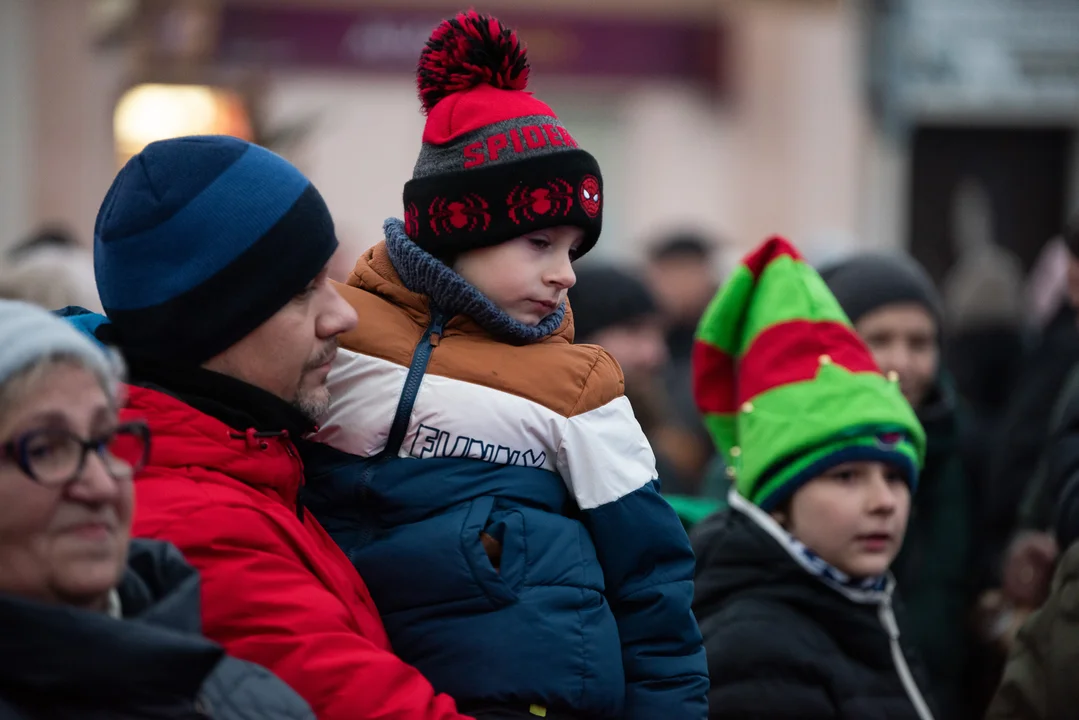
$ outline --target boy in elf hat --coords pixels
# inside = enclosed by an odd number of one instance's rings
[[[573,345],[573,321],[564,297],[575,280],[572,262],[592,249],[600,234],[603,194],[600,170],[548,107],[525,90],[529,67],[518,37],[496,19],[473,12],[461,13],[437,27],[419,59],[419,92],[427,118],[419,160],[404,190],[404,219],[385,222],[386,240],[362,256],[341,292],[362,318],[357,330],[345,334],[328,383],[333,400],[313,443],[303,449],[308,481],[304,500],[359,569],[376,601],[396,652],[459,702],[460,711],[482,718],[705,718],[707,673],[700,634],[691,609],[694,557],[676,514],[660,496],[654,456],[623,394],[623,377],[613,358],[596,346]]]
[[[746,258],[712,302],[701,322],[694,352],[694,389],[697,403],[734,479],[729,510],[703,523],[694,534],[698,560],[694,606],[704,635],[711,679],[710,717],[731,720],[751,718],[850,719],[880,718],[932,719],[920,672],[911,661],[893,606],[894,580],[887,569],[900,549],[925,447],[925,434],[894,378],[885,378],[821,279],[789,243],[775,237]]]

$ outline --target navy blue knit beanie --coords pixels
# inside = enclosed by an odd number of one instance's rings
[[[154,142],[126,163],[111,186],[98,213],[95,229],[94,256],[98,290],[115,339],[125,352],[157,360],[199,365],[227,349],[279,311],[320,273],[337,247],[332,219],[322,197],[308,179],[286,160],[263,148],[235,138],[220,136],[197,136]]]

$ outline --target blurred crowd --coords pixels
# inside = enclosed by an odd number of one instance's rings
[[[938,289],[914,259],[904,254],[856,254],[830,261],[818,269],[884,372],[898,372],[899,382],[929,436],[928,455],[902,552],[892,568],[912,622],[911,633],[928,661],[936,695],[949,718],[981,717],[1000,681],[1007,652],[1019,642],[1031,646],[1028,654],[1062,651],[1068,641],[1058,637],[1067,609],[1056,609],[1057,623],[1023,636],[1018,634],[1028,616],[1046,602],[1060,556],[1079,536],[1079,344],[1079,223],[1073,223],[1047,242],[1034,268],[1025,275],[1018,261],[996,246],[968,248]],[[713,257],[718,247],[712,239],[678,233],[658,240],[642,270],[589,267],[570,295],[588,341],[605,345],[626,369],[627,391],[672,482],[664,488],[672,496],[692,495],[700,504],[678,505],[688,525],[723,501],[730,486],[692,405],[690,359],[694,327],[720,280]],[[1049,669],[1026,667],[1018,681],[1035,683],[1034,675]],[[1073,579],[1075,570],[1062,565],[1056,586]]]
[[[1047,242],[1034,268],[1025,276],[1017,260],[995,247],[976,247],[961,256],[939,289],[914,259],[904,254],[858,254],[830,259],[819,271],[884,371],[898,373],[901,390],[915,408],[930,440],[922,490],[917,493],[904,548],[893,568],[912,623],[911,633],[928,662],[935,694],[949,718],[981,718],[999,684],[1009,650],[1013,652],[1012,682],[1038,684],[1036,674],[1051,669],[1019,666],[1016,659],[1071,649],[1069,613],[1077,609],[1066,592],[1079,574],[1079,551],[1066,553],[1079,537],[1079,232],[1078,222]],[[569,294],[578,342],[601,345],[616,358],[624,373],[627,397],[654,450],[664,491],[688,527],[726,505],[731,482],[702,422],[691,391],[693,342],[701,315],[723,280],[718,239],[679,229],[654,240],[641,267],[585,261]],[[0,297],[25,300],[53,310],[74,305],[100,312],[90,253],[69,232],[48,227],[9,249],[0,273]],[[1054,615],[1021,630],[1031,614],[1044,606]]]
[[[940,289],[916,261],[905,254],[858,254],[830,261],[819,270],[884,372],[896,371],[903,392],[917,412],[930,440],[922,489],[917,493],[903,551],[893,567],[912,622],[912,632],[929,663],[936,695],[951,718],[981,717],[998,685],[1006,656],[1028,616],[1045,603],[1060,556],[1079,536],[1079,324],[1079,223],[1073,223],[1045,245],[1034,268],[1025,275],[1018,261],[996,246],[969,248],[958,260]],[[690,355],[695,324],[720,279],[712,258],[718,248],[711,238],[674,234],[657,242],[641,272],[612,268],[588,268],[571,296],[577,315],[588,323],[586,341],[604,344],[626,368],[627,390],[661,461],[668,463],[668,494],[695,496],[709,512],[731,487],[694,411],[690,389]],[[1040,636],[1025,639],[1042,653],[1060,627],[1047,625]],[[679,506],[688,524],[701,516],[692,505]],[[1058,585],[1075,572],[1061,566]]]
[[[313,183],[288,160],[258,145],[223,134],[153,141],[123,166],[101,203],[89,252],[78,230],[48,227],[12,246],[0,266],[0,720],[75,718],[498,720],[545,717],[557,720],[1021,719],[1074,717],[1079,699],[1071,662],[1079,647],[1079,218],[1048,240],[1031,272],[984,233],[958,239],[958,255],[939,287],[909,253],[851,252],[813,267],[791,241],[770,237],[730,269],[723,240],[681,227],[653,238],[639,267],[585,258],[599,240],[605,194],[599,164],[530,90],[524,44],[495,18],[469,10],[440,23],[422,50],[416,80],[427,123],[401,212],[344,273],[332,213]]]

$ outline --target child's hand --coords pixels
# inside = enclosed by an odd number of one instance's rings
[[[480,540],[483,545],[485,551],[496,571],[500,570],[500,564],[502,553],[502,544],[492,536],[485,532],[480,532]]]

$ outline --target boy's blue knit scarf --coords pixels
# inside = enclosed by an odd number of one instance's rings
[[[558,330],[562,323],[566,310],[565,303],[535,326],[526,325],[512,318],[451,268],[414,243],[406,234],[402,220],[391,218],[384,222],[384,231],[390,260],[406,288],[413,292],[425,295],[430,299],[432,306],[450,317],[461,314],[469,317],[499,340],[516,344],[527,344],[541,340]]]

